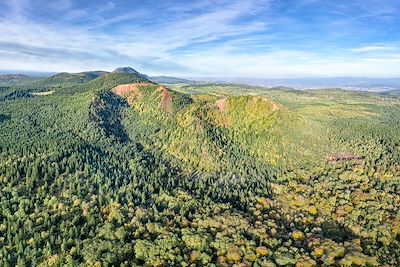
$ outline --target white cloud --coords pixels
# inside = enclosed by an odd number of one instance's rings
[[[11,16],[0,19],[0,58],[0,69],[20,69],[42,71],[77,71],[95,69],[111,70],[122,65],[130,65],[143,72],[168,75],[261,77],[338,76],[398,76],[396,69],[400,62],[396,46],[378,43],[366,45],[333,53],[301,49],[280,47],[273,43],[274,39],[281,37],[283,33],[265,33],[271,23],[278,23],[285,18],[274,18],[260,15],[268,10],[270,0],[235,1],[212,1],[197,1],[184,6],[166,5],[164,15],[158,18],[148,10],[140,8],[110,17],[116,5],[111,2],[107,3],[108,14],[103,7],[91,11],[75,9],[69,0],[64,0],[61,9],[67,14],[58,21],[51,24],[34,20],[28,15],[32,7],[24,0],[14,0],[11,5],[13,12]],[[69,23],[74,20],[84,22],[79,26]],[[303,0],[304,5],[314,3],[316,0]],[[200,8],[205,10],[192,16],[193,11]],[[129,22],[120,25],[121,21]]]
[[[355,76],[384,77],[396,77],[399,75],[396,67],[400,64],[400,55],[387,58],[374,57],[356,58],[336,57],[315,53],[296,51],[286,51],[280,50],[266,53],[262,55],[245,55],[232,57],[229,53],[224,53],[221,51],[216,51],[205,56],[201,54],[194,54],[180,59],[179,64],[186,64],[188,68],[191,67],[193,75],[200,74],[204,76],[225,77],[271,78],[279,78],[320,77]]]
[[[392,51],[396,50],[396,47],[387,45],[369,45],[367,46],[363,46],[351,49],[352,52],[362,53],[366,53],[381,52]]]
[[[171,53],[176,49],[195,44],[208,42],[222,38],[258,31],[264,27],[264,23],[257,21],[246,23],[238,24],[234,21],[254,10],[254,8],[268,1],[242,1],[230,2],[228,6],[221,5],[209,12],[190,17],[186,16],[181,20],[176,20],[163,24],[139,27],[133,23],[124,27],[116,28],[115,32],[107,33],[102,32],[98,28],[124,20],[133,20],[137,18],[138,14],[144,16],[147,12],[142,11],[128,13],[109,18],[102,18],[101,14],[105,10],[98,10],[91,16],[98,18],[96,25],[97,29],[93,29],[93,24],[89,24],[83,27],[71,26],[66,26],[62,20],[59,24],[46,24],[31,20],[25,15],[26,11],[22,7],[29,8],[26,4],[16,0],[11,7],[19,17],[17,21],[11,17],[0,20],[0,35],[7,37],[0,44],[0,49],[3,51],[0,68],[8,69],[12,68],[29,67],[37,69],[38,66],[45,67],[48,60],[48,66],[46,70],[72,70],[77,71],[83,68],[96,67],[92,65],[99,64],[97,68],[109,66],[117,66],[126,62],[133,64],[151,60],[162,62],[173,60]],[[85,14],[77,10],[72,10],[67,14]],[[69,1],[64,1],[63,9],[67,9],[70,5]]]

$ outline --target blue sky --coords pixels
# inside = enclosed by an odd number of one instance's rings
[[[400,77],[400,1],[394,0],[209,0],[175,1],[171,0],[125,1],[120,0],[100,1],[90,0],[86,1],[72,0],[49,1],[41,0],[6,0],[0,2],[0,69],[15,69],[39,71],[78,71],[99,69],[111,70],[117,67],[129,65],[141,72],[156,75],[273,78],[351,76],[386,77]]]

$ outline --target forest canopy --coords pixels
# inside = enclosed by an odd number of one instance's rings
[[[335,90],[295,91],[231,85],[208,84],[163,86],[149,81],[138,73],[89,73],[70,76],[64,73],[48,78],[27,80],[0,88],[0,266],[304,266],[400,266],[400,99],[396,96]]]

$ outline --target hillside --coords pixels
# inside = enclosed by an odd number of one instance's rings
[[[297,91],[237,85],[203,84],[178,84],[169,88],[152,82],[132,68],[124,67],[110,73],[90,72],[75,74],[62,73],[28,85],[24,82],[0,88],[0,266],[293,266],[395,266],[400,264],[400,178],[400,99],[396,96],[338,90]]]
[[[0,85],[11,85],[19,83],[25,81],[34,79],[35,78],[26,75],[20,74],[0,74]]]
[[[0,80],[3,81],[15,80],[19,80],[28,79],[32,77],[26,75],[20,74],[1,74],[0,76]]]
[[[65,73],[59,73],[53,76],[48,78],[47,81],[50,83],[61,83],[59,84],[66,83],[83,83],[99,77],[108,73],[109,72],[101,71],[93,71],[89,72],[73,73],[69,73],[63,72]]]

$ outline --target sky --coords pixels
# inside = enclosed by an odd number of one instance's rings
[[[112,70],[121,66],[130,66],[142,73],[153,75],[164,75],[184,77],[225,77],[280,78],[356,76],[371,77],[400,77],[400,1],[396,0],[195,0],[132,0],[88,1],[72,0],[2,0],[0,4],[0,70],[59,71],[77,72],[87,70]]]

